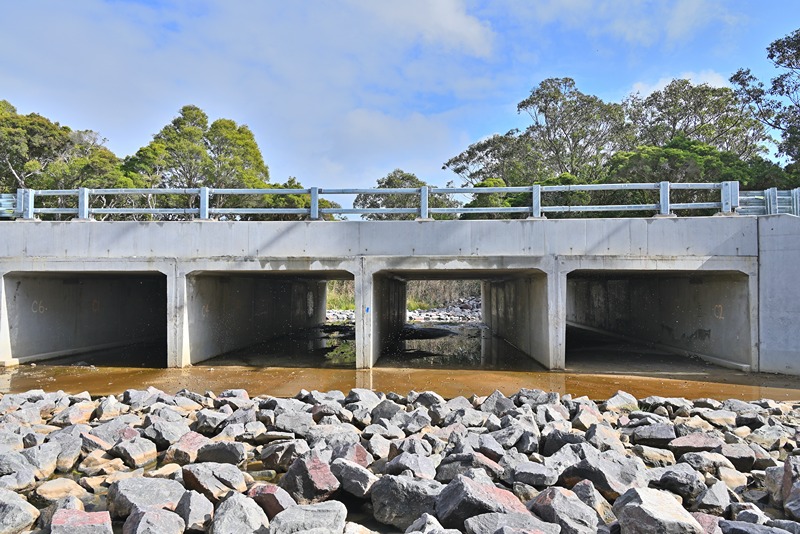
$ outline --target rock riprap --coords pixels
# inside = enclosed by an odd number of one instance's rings
[[[526,388],[508,397],[498,391],[483,397],[445,399],[435,392],[385,393],[359,388],[346,392],[302,391],[292,399],[249,395],[241,389],[201,394],[183,390],[174,395],[151,388],[95,399],[85,392],[76,395],[38,390],[0,396],[0,533],[192,532],[369,534],[373,532],[502,534],[507,533],[677,533],[800,532],[800,449],[796,448],[800,425],[800,403],[762,399],[753,401],[649,397],[639,400],[624,391],[601,401]]]

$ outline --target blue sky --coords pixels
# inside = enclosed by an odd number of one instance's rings
[[[516,106],[543,78],[569,76],[581,91],[617,102],[634,90],[647,93],[678,76],[722,86],[738,67],[750,67],[762,80],[776,74],[766,58],[765,47],[800,26],[800,2],[735,0],[613,1],[585,0],[500,0],[486,1],[430,0],[249,1],[241,0],[28,0],[22,2],[4,1],[0,7],[0,98],[10,101],[22,113],[37,112],[76,129],[93,129],[108,139],[107,146],[122,157],[144,145],[188,103],[202,107],[212,120],[223,116],[248,125],[254,132],[275,182],[295,175],[305,186],[366,187],[397,167],[437,185],[458,178],[440,166],[481,137],[526,125],[525,117],[516,115]]]

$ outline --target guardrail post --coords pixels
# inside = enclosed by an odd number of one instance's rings
[[[209,219],[209,187],[200,187],[199,196],[199,218],[204,220]]]
[[[77,220],[89,220],[89,189],[84,187],[78,188],[78,207]]]
[[[796,216],[800,216],[800,188],[796,188],[791,191],[792,205],[792,214]]]
[[[542,218],[541,205],[541,186],[537,184],[531,185],[531,218],[537,219]]]
[[[775,187],[765,190],[765,200],[766,214],[769,215],[778,213],[778,200],[777,189],[778,188]]]
[[[663,216],[670,214],[670,181],[661,181],[659,185],[659,214]]]
[[[310,210],[310,219],[315,220],[319,219],[319,187],[311,187],[310,190],[311,203]]]
[[[25,189],[18,189],[16,193],[16,203],[14,207],[13,215],[18,218],[22,217],[24,207],[25,197]]]
[[[733,208],[738,205],[738,182],[730,181],[721,182],[721,212],[724,214],[729,214],[733,213]],[[734,202],[734,196],[736,200]]]
[[[420,213],[419,218],[424,220],[425,219],[429,219],[429,186],[422,186],[420,189]]]
[[[29,189],[24,189],[24,200],[22,206],[22,217],[25,219],[34,219],[35,217],[34,207],[35,203],[35,190]]]

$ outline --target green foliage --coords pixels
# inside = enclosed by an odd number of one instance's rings
[[[361,194],[356,196],[353,205],[357,208],[367,209],[390,208],[418,208],[418,195],[394,194]],[[409,188],[419,188],[428,185],[413,174],[405,172],[400,169],[396,169],[377,181],[377,188],[382,189]],[[429,198],[429,208],[444,208],[457,207],[459,203],[447,195],[431,194]],[[414,220],[418,215],[411,213],[409,214],[366,214],[361,217],[368,220]],[[434,214],[432,218],[441,220],[455,218],[448,214]]]
[[[515,186],[529,184],[531,179],[545,174],[544,164],[539,152],[533,150],[528,137],[519,135],[519,131],[513,130],[503,135],[494,135],[471,145],[463,152],[447,161],[442,168],[451,170],[460,176],[465,184],[476,186],[489,180],[499,179],[506,186]]]
[[[752,116],[749,106],[740,100],[731,88],[712,87],[705,84],[694,85],[687,79],[674,79],[662,90],[658,90],[643,98],[638,94],[631,95],[624,103],[626,114],[633,127],[638,145],[665,146],[673,140],[684,138],[703,143],[725,152],[730,152],[743,159],[749,159],[764,151],[764,144],[768,139],[763,125]]]
[[[756,79],[748,69],[740,69],[730,79],[736,88],[736,94],[745,103],[752,106],[755,118],[767,126],[780,132],[781,140],[778,147],[781,154],[787,156],[795,163],[800,161],[800,28],[788,35],[774,41],[767,47],[767,56],[777,69],[782,70],[779,75],[771,79],[768,85]]]

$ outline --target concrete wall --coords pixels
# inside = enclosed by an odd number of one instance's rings
[[[759,295],[760,364],[762,371],[792,374],[800,374],[800,342],[798,338],[798,326],[800,322],[800,218],[782,215],[759,217],[759,268],[760,272]]]
[[[401,340],[402,330],[406,322],[407,310],[407,281],[387,273],[377,273],[373,279],[373,294],[375,325],[375,334],[378,341],[379,349],[373,356],[373,366],[381,354],[388,350],[397,349]]]
[[[119,272],[161,272],[166,278],[166,316],[168,365],[181,366],[233,345],[218,333],[204,331],[202,325],[212,323],[201,315],[205,302],[218,302],[226,312],[214,311],[216,325],[238,318],[246,325],[245,309],[255,312],[253,298],[237,304],[220,295],[219,281],[208,281],[206,287],[197,287],[193,277],[205,272],[245,276],[308,274],[319,279],[346,274],[355,279],[357,367],[371,367],[382,349],[379,332],[388,319],[375,313],[381,299],[380,273],[419,272],[427,278],[444,271],[450,277],[495,279],[512,270],[543,273],[541,282],[532,274],[529,281],[495,285],[509,299],[530,304],[515,308],[515,314],[528,314],[521,323],[530,325],[531,331],[505,330],[549,368],[563,368],[568,298],[568,276],[575,271],[738,272],[747,277],[748,301],[761,319],[750,323],[751,360],[767,369],[779,368],[800,374],[800,363],[793,362],[792,335],[783,325],[796,314],[798,253],[796,249],[781,250],[784,239],[798,239],[796,219],[790,216],[777,216],[774,231],[766,231],[755,217],[715,217],[659,219],[584,219],[565,220],[340,222],[105,222],[71,221],[59,222],[19,221],[3,224],[0,246],[0,363],[13,364],[12,334],[17,308],[10,309],[9,283],[18,273]],[[758,359],[759,330],[769,333],[766,352]],[[247,295],[249,282],[238,280],[238,295]],[[769,309],[759,290],[780,304]],[[216,348],[202,350],[193,344],[195,339]],[[246,340],[252,331],[243,332],[238,325],[233,327]],[[546,305],[546,316],[530,302]],[[488,272],[502,273],[498,277],[484,276]],[[762,255],[759,259],[759,235],[762,240]],[[547,335],[531,334],[538,328]],[[762,268],[770,277],[758,276]]]
[[[315,279],[282,278],[224,273],[212,274],[204,273],[188,277],[190,358],[192,364],[235,350],[249,347],[286,334],[324,323],[326,307],[326,281]]]
[[[165,344],[164,362],[166,366],[167,315],[166,308],[166,279],[162,274],[98,273],[8,273],[3,278],[3,301],[7,342],[5,349],[10,352],[10,357],[20,362],[48,357],[53,357],[136,343],[162,340]]]
[[[582,271],[569,275],[567,282],[567,321],[573,324],[697,356],[721,365],[747,370],[758,369],[757,353],[750,326],[757,318],[755,306],[751,307],[749,277],[740,273],[718,273],[704,272],[686,273],[652,272],[592,272]]]
[[[482,306],[483,320],[491,330],[492,335],[499,336],[547,368],[554,367],[551,347],[553,339],[551,334],[554,330],[551,324],[549,311],[551,307],[550,296],[548,290],[547,277],[543,272],[535,275],[499,280],[487,280],[482,285]]]

